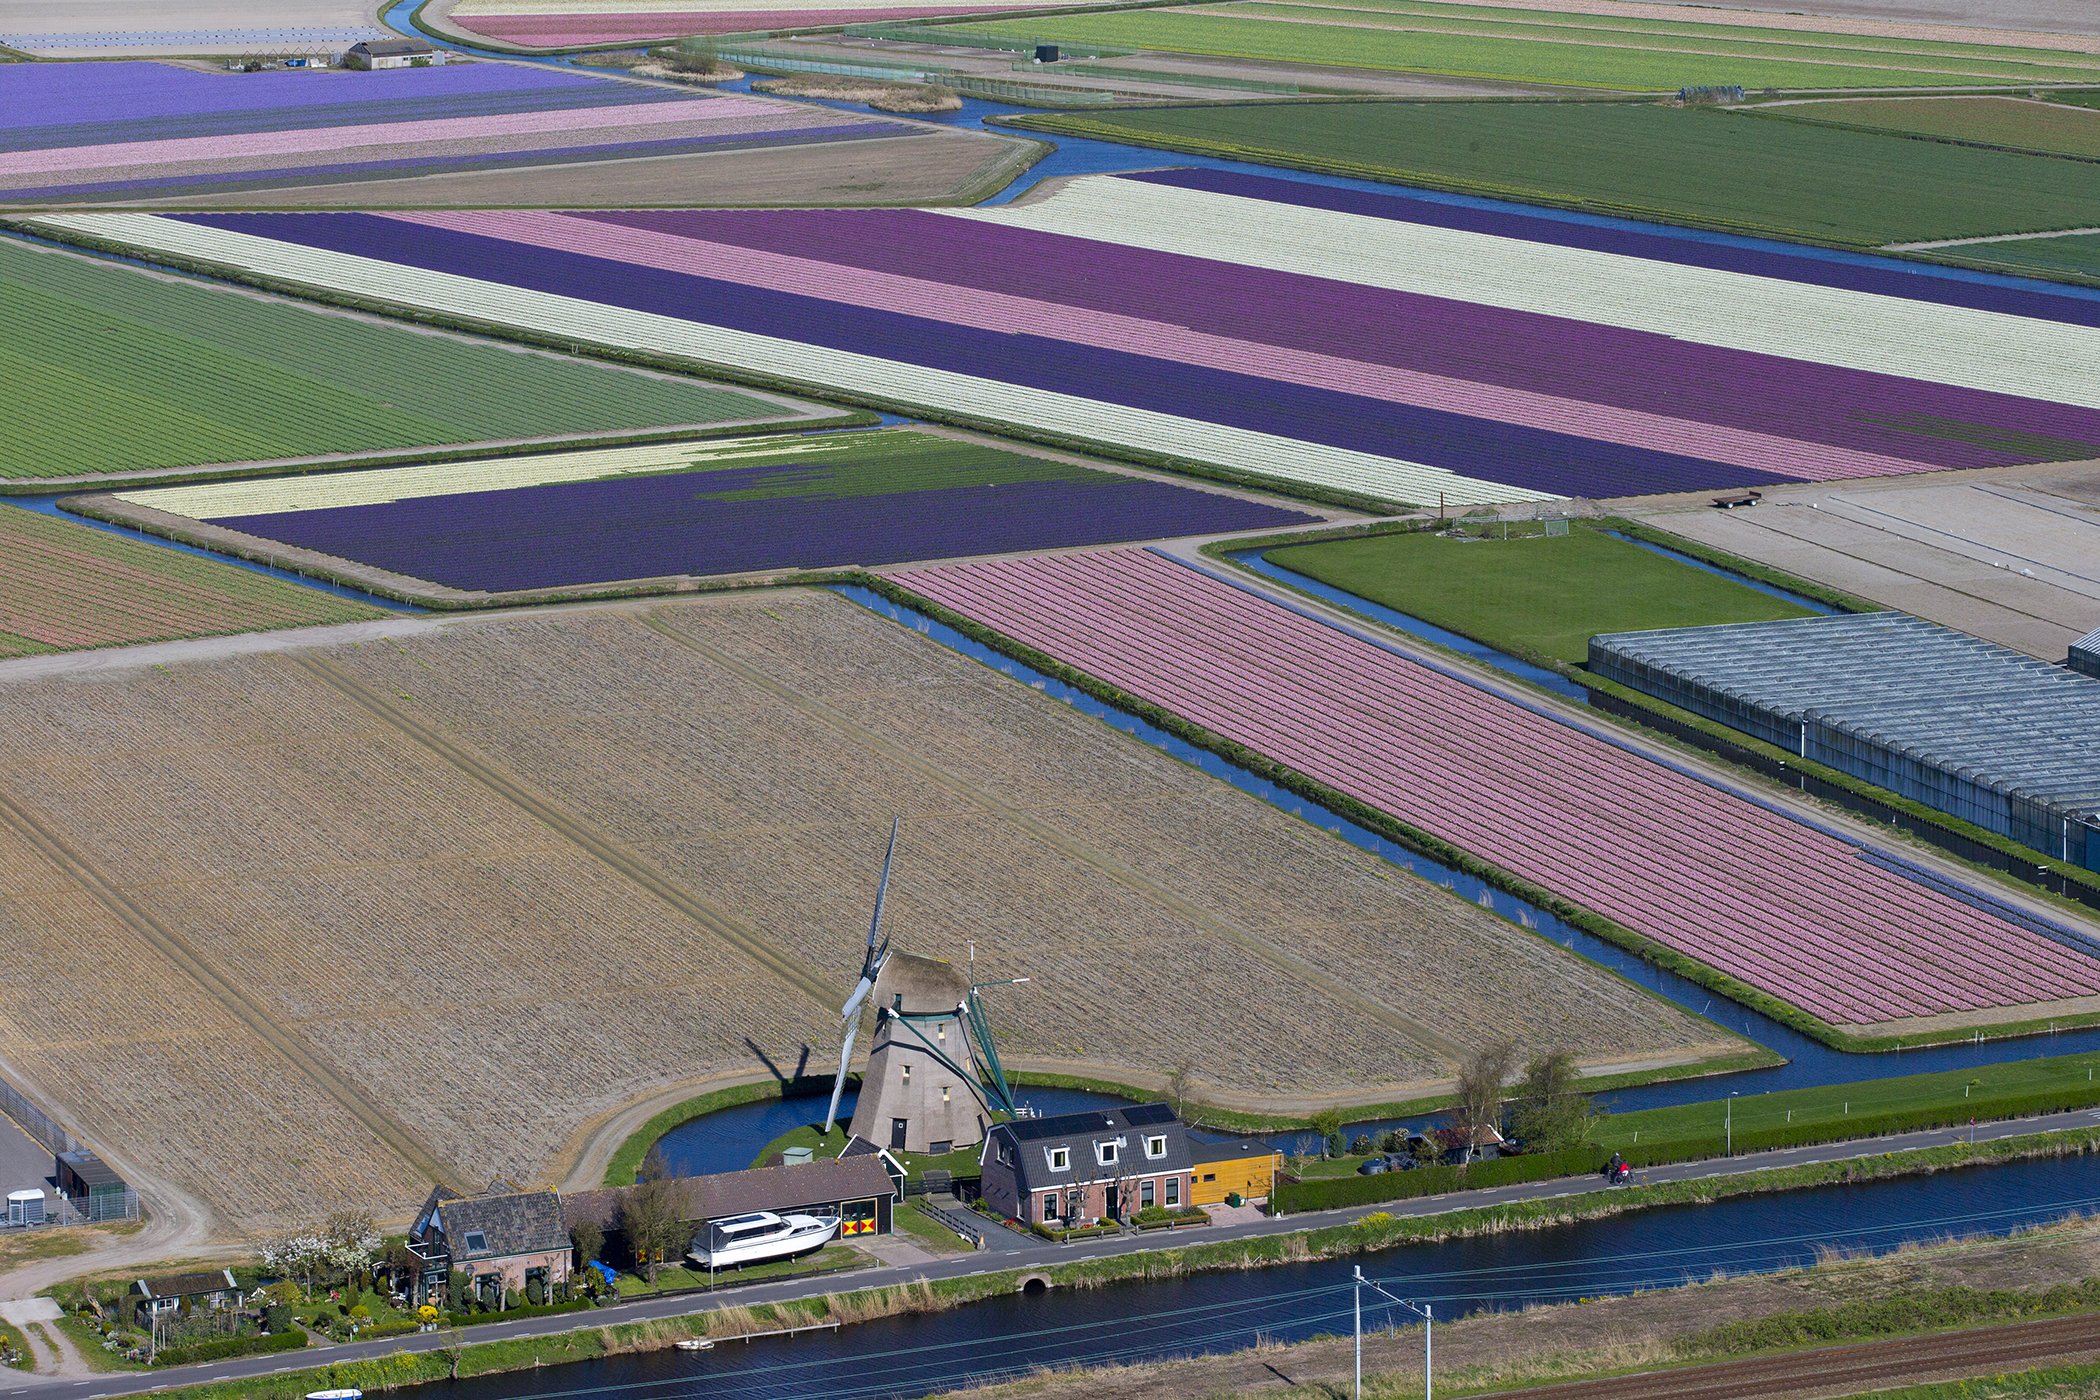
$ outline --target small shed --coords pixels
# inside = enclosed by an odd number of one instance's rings
[[[351,69],[376,70],[424,66],[441,61],[437,50],[429,43],[415,39],[401,38],[363,41],[352,46],[345,53],[344,66]]]
[[[2072,670],[2088,676],[2100,678],[2100,629],[2095,629],[2069,645],[2067,664]]]
[[[129,1290],[133,1314],[140,1326],[147,1326],[154,1317],[174,1312],[204,1308],[240,1308],[244,1302],[244,1296],[230,1270],[198,1271],[149,1276],[135,1280]]]
[[[1193,1162],[1189,1202],[1197,1206],[1223,1205],[1228,1195],[1237,1193],[1244,1199],[1265,1199],[1271,1195],[1280,1166],[1280,1153],[1272,1144],[1259,1140],[1202,1141],[1191,1135],[1190,1146]]]
[[[129,1219],[134,1213],[131,1191],[125,1180],[90,1150],[77,1150],[59,1154],[57,1158],[57,1184],[60,1193],[68,1199],[75,1211],[87,1221],[96,1222]]]

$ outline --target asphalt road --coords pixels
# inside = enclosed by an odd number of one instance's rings
[[[923,1279],[936,1280],[1294,1231],[1349,1222],[1379,1209],[1400,1217],[1424,1217],[1482,1206],[1592,1194],[1612,1190],[1593,1176],[1499,1187],[1174,1233],[1171,1238],[1140,1234],[1059,1245],[1008,1235],[994,1237],[995,1248],[911,1267],[892,1266],[617,1304],[587,1312],[481,1325],[461,1331],[409,1335],[372,1342],[312,1347],[297,1353],[260,1356],[145,1373],[114,1373],[84,1380],[29,1377],[0,1395],[91,1397],[129,1395],[174,1385],[257,1376],[409,1351],[427,1351],[469,1343],[538,1336],[613,1323],[699,1314],[728,1306],[778,1302]],[[1957,1129],[1941,1129],[1650,1168],[1636,1173],[1636,1184],[1695,1180],[1970,1141],[1980,1142],[2100,1125],[2100,1109],[2079,1111]]]

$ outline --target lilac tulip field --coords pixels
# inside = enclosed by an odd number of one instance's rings
[[[0,66],[0,202],[68,203],[168,198],[584,161],[690,154],[782,144],[895,135],[914,128],[846,113],[815,112],[753,98],[705,94],[522,65],[464,64],[374,72],[212,73],[148,62]]]
[[[2059,288],[1413,194],[1356,192],[1281,178],[1173,170],[1076,179],[1018,205],[955,209],[105,215],[53,216],[48,225],[335,293],[719,367],[739,375],[1261,479],[1386,501],[1467,503],[1705,490],[2100,457],[2100,302]]]
[[[894,577],[911,590],[1275,760],[1833,1025],[1894,1031],[1910,1018],[2017,1007],[2100,992],[2100,960],[1882,866],[1832,835],[1146,550],[1120,550],[908,570]]]
[[[720,440],[126,492],[118,500],[460,590],[498,592],[572,587],[627,580],[893,562],[1303,525],[1318,517],[1230,495],[1085,467],[987,444],[913,430]]]

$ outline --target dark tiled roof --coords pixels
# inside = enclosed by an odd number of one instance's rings
[[[151,1276],[137,1280],[133,1286],[140,1296],[151,1298],[174,1298],[198,1296],[235,1289],[236,1284],[229,1270],[210,1271],[206,1270]]]
[[[1193,1164],[1187,1131],[1166,1104],[1151,1104],[1122,1109],[1091,1110],[1049,1118],[1017,1120],[996,1125],[989,1136],[991,1147],[985,1156],[985,1171],[1003,1170],[1002,1151],[1011,1148],[1011,1168],[1020,1189],[1031,1190],[1189,1170]],[[1096,1156],[1096,1143],[1122,1139],[1118,1163],[1103,1167]],[[1165,1136],[1165,1153],[1156,1159],[1145,1156],[1143,1139],[1149,1136]],[[1069,1166],[1060,1172],[1050,1168],[1051,1152],[1060,1146],[1069,1152]]]
[[[896,1187],[878,1154],[683,1178],[677,1182],[686,1199],[685,1219],[696,1223],[756,1211],[779,1211],[832,1206],[845,1202],[894,1195]],[[621,1206],[632,1187],[573,1193],[562,1198],[562,1211],[569,1228],[588,1222],[608,1232],[619,1228]]]
[[[1279,1151],[1273,1144],[1260,1140],[1239,1140],[1207,1141],[1190,1137],[1192,1161],[1199,1164],[1273,1156]]]
[[[569,1248],[569,1238],[559,1199],[552,1190],[450,1200],[443,1203],[439,1213],[453,1259],[464,1260],[549,1252]],[[469,1247],[469,1236],[478,1232],[486,1239],[484,1248]]]

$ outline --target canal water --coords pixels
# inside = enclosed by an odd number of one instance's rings
[[[1665,1287],[1708,1276],[1773,1270],[1811,1262],[1822,1248],[1881,1252],[1908,1241],[1998,1234],[2100,1208],[2100,1187],[2090,1158],[2064,1158],[1861,1185],[1833,1186],[1699,1206],[1662,1207],[1611,1219],[1427,1245],[1404,1246],[1366,1257],[1040,1295],[1006,1295],[949,1312],[885,1320],[791,1338],[723,1345],[708,1353],[656,1352],[574,1364],[533,1373],[440,1384],[418,1392],[435,1400],[560,1400],[583,1396],[660,1400],[683,1396],[787,1398],[906,1397],[1051,1366],[1137,1360],[1244,1348],[1262,1339],[1284,1341],[1348,1331],[1351,1300],[1347,1281],[1353,1265],[1446,1320],[1481,1311]],[[1366,1296],[1366,1326],[1383,1326],[1390,1316]]]

